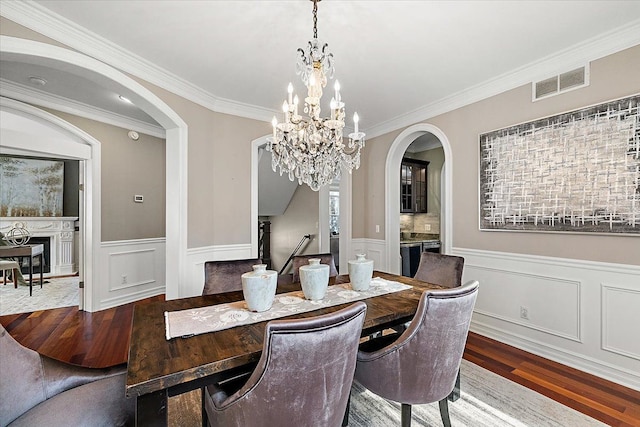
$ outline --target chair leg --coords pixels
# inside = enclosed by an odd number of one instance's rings
[[[350,403],[350,394],[352,393],[349,393],[348,399],[342,423],[342,427],[347,427],[349,423],[349,419]]]
[[[457,401],[460,397],[460,368],[458,371],[454,388],[448,397],[449,401],[453,402]]]
[[[13,269],[12,273],[12,277],[14,284],[14,288],[17,289],[18,285],[18,269]]]
[[[448,402],[447,397],[439,401],[439,406],[440,412],[444,427],[451,427],[448,408]]]
[[[404,427],[410,427],[411,425],[412,418],[411,411],[411,405],[402,403],[404,404],[401,404],[401,426]]]

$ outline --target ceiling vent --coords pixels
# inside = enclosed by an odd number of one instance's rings
[[[535,101],[589,85],[589,69],[588,65],[542,80],[533,83],[532,90],[533,101]]]

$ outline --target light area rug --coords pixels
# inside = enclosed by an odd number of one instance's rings
[[[0,284],[0,315],[15,314],[62,307],[77,306],[79,303],[79,277],[68,277],[46,279],[41,290],[39,282],[33,286],[33,295],[29,296],[29,286],[19,286],[16,290],[12,282],[6,284]]]
[[[593,427],[607,425],[598,421],[527,388],[493,373],[463,359],[461,370],[461,398],[455,402],[449,402],[449,409],[452,426],[457,427]],[[400,405],[381,398],[363,388],[355,383],[352,389],[349,427],[392,427],[401,425]],[[170,398],[168,403],[169,425],[175,427],[201,426],[200,405],[200,390],[196,391]],[[429,427],[438,427],[442,425],[437,403],[412,406],[412,426]]]

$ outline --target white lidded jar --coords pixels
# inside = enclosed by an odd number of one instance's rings
[[[299,268],[299,273],[301,285],[305,298],[311,300],[321,300],[326,295],[329,279],[329,265],[320,264],[320,258],[311,258],[308,265],[304,265]]]
[[[257,312],[262,312],[270,309],[273,303],[276,292],[277,282],[277,272],[273,270],[266,270],[267,264],[258,264],[253,266],[253,271],[242,274],[241,278],[242,282],[242,288],[245,301],[249,310]]]
[[[363,291],[368,289],[373,275],[373,260],[367,260],[364,254],[356,254],[356,260],[352,260],[348,261],[348,271],[352,288],[354,291]]]

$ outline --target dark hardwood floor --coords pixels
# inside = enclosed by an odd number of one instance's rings
[[[504,344],[474,333],[470,333],[465,351],[464,358],[493,372],[612,426],[627,427],[631,426],[640,427],[640,392],[622,386]],[[12,315],[0,316],[0,321],[16,340],[28,347],[50,357],[78,365],[93,367],[105,367],[127,362],[133,310],[134,305],[165,299],[162,295],[135,303],[93,313],[79,311],[77,307],[64,308]]]

